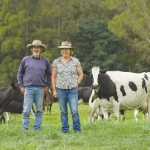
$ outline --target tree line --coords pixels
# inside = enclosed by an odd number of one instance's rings
[[[59,57],[59,51],[57,47],[62,41],[66,40],[71,41],[75,49],[74,54],[81,61],[82,69],[91,69],[91,67],[97,65],[101,68],[109,67],[110,70],[115,70],[137,72],[148,71],[150,70],[149,65],[150,55],[149,46],[150,38],[149,33],[150,28],[149,24],[150,20],[150,6],[147,0],[126,0],[122,1],[118,0],[76,0],[77,1],[71,0],[26,0],[22,1],[18,0],[4,0],[0,2],[0,85],[3,86],[9,85],[12,80],[16,80],[17,71],[20,63],[23,57],[32,53],[26,49],[27,44],[31,44],[34,39],[40,39],[47,47],[47,51],[42,54],[48,58],[51,64],[55,58]],[[81,85],[86,85],[88,79],[85,78]]]

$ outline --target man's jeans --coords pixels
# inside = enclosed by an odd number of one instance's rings
[[[78,89],[76,88],[68,89],[64,89],[56,88],[56,89],[58,93],[58,100],[60,108],[61,114],[62,129],[61,131],[65,133],[65,132],[69,132],[68,117],[68,111],[67,102],[68,102],[70,109],[72,117],[73,123],[73,128],[74,132],[81,132],[80,124],[80,120],[78,112]]]
[[[44,87],[27,86],[26,88],[25,86],[24,100],[22,116],[22,126],[24,130],[27,130],[29,127],[30,117],[30,113],[33,103],[35,103],[36,110],[35,114],[34,123],[34,130],[39,130],[41,125],[43,112],[43,103],[44,91]]]

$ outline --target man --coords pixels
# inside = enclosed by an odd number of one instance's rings
[[[46,50],[46,46],[43,44],[42,44],[40,40],[35,40],[31,43],[33,44],[28,44],[27,47],[28,50],[31,50],[32,54],[31,56],[27,56],[22,59],[20,66],[18,70],[17,78],[18,80],[18,84],[22,93],[23,95],[24,93],[24,101],[22,115],[22,126],[23,130],[28,130],[29,126],[30,118],[29,120],[31,108],[34,102],[36,109],[34,123],[34,131],[35,131],[39,130],[42,122],[43,108],[43,102],[44,92],[45,94],[48,92],[50,84],[51,78],[51,71],[50,64],[47,58],[40,55]]]

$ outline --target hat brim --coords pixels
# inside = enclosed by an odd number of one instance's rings
[[[27,47],[28,50],[31,50],[33,46],[40,46],[42,49],[41,53],[44,53],[42,52],[46,51],[47,48],[46,47],[44,44],[38,45],[36,45],[28,44]]]
[[[67,46],[58,46],[59,49],[66,48],[71,49],[75,49],[73,47]]]

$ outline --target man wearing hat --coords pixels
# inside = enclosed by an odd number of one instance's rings
[[[43,112],[43,102],[44,92],[45,94],[48,92],[51,82],[50,84],[51,78],[51,70],[49,60],[45,57],[41,56],[41,52],[42,53],[46,50],[46,46],[43,44],[42,44],[40,40],[34,40],[32,43],[27,45],[27,49],[31,51],[33,55],[29,56],[25,56],[22,60],[19,67],[17,76],[18,82],[18,84],[22,93],[23,95],[24,93],[24,101],[22,115],[22,128],[27,131],[29,127],[30,118],[30,113],[33,103],[35,104],[36,109],[34,121],[34,131],[35,131],[39,130],[41,125]]]
[[[69,131],[68,117],[68,113],[67,102],[69,105],[72,117],[73,123],[73,129],[75,133],[77,132],[81,132],[80,121],[79,115],[78,112],[78,86],[80,82],[81,82],[83,78],[83,74],[82,70],[81,65],[78,59],[72,56],[74,48],[71,46],[71,42],[65,41],[58,47],[60,50],[60,54],[61,56],[57,59],[55,59],[52,65],[52,82],[53,96],[58,99],[59,104],[61,113],[61,119],[62,127],[61,132],[64,133],[68,133]]]

